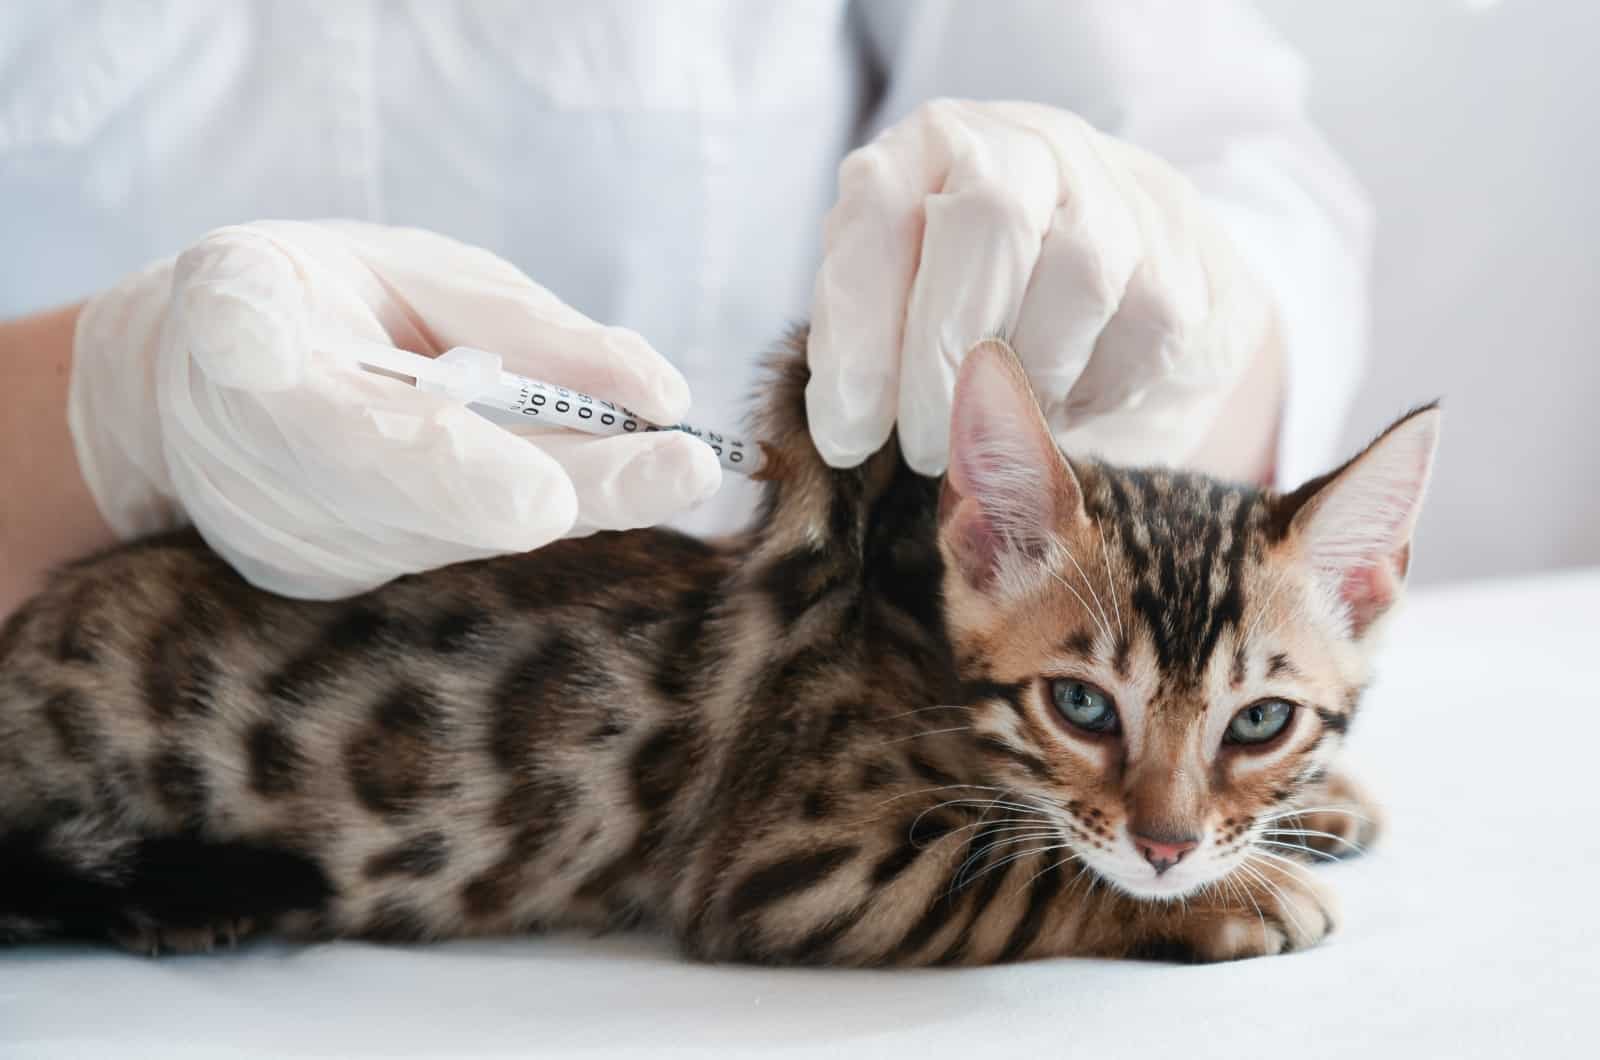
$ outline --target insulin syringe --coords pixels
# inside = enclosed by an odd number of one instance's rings
[[[696,437],[711,447],[724,467],[748,476],[760,470],[764,459],[759,447],[746,445],[742,440],[683,424],[664,426],[649,423],[624,407],[572,389],[504,371],[500,355],[469,347],[455,347],[433,358],[378,344],[351,343],[339,345],[333,352],[345,354],[367,368],[414,379],[419,389],[440,393],[469,405],[509,414],[515,421],[570,429],[594,435],[607,435],[674,430]]]

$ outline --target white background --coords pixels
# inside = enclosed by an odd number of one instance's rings
[[[1420,582],[1600,563],[1600,241],[1600,5],[1590,0],[1338,0],[1262,0],[1260,8],[1310,64],[1312,114],[1371,194],[1378,213],[1372,348],[1368,379],[1356,402],[1345,441],[1353,449],[1410,404],[1443,395],[1447,415],[1435,486],[1419,535],[1414,576]]]

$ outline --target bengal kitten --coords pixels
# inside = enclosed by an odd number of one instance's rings
[[[829,469],[811,447],[804,414],[803,338],[777,364],[758,424],[771,458],[763,508],[749,532],[721,545],[658,529],[609,534],[407,577],[347,602],[288,601],[250,587],[191,533],[146,540],[64,569],[0,634],[0,931],[14,938],[105,937],[142,952],[204,948],[250,931],[410,940],[648,924],[669,931],[697,959],[845,965],[973,964],[1062,955],[1219,960],[1301,949],[1334,929],[1333,904],[1295,855],[1337,856],[1370,840],[1374,809],[1331,769],[1367,681],[1377,621],[1398,597],[1439,424],[1433,408],[1404,417],[1352,462],[1285,495],[1171,470],[1125,470],[1059,453],[1010,350],[989,341],[967,356],[956,388],[949,474],[940,482],[907,470],[893,441],[857,470]]]

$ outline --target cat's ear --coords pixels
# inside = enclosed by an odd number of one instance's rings
[[[1297,543],[1328,591],[1335,594],[1347,610],[1353,633],[1359,638],[1388,609],[1399,593],[1409,566],[1412,535],[1430,476],[1440,428],[1441,413],[1435,403],[1412,411],[1387,429],[1360,454],[1335,471],[1311,481],[1278,501],[1278,520]]]
[[[987,340],[974,346],[964,358],[955,387],[950,434],[949,466],[940,503],[940,533],[953,561],[972,586],[985,590],[997,585],[1012,591],[1042,575],[1041,564],[1050,562],[1060,536],[1084,516],[1081,488],[1054,441],[1016,356],[1002,340]]]

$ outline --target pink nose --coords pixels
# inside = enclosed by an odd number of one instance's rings
[[[1162,874],[1180,861],[1188,853],[1199,845],[1198,838],[1191,838],[1164,836],[1158,839],[1134,833],[1132,839],[1138,850],[1155,869],[1158,876]]]

